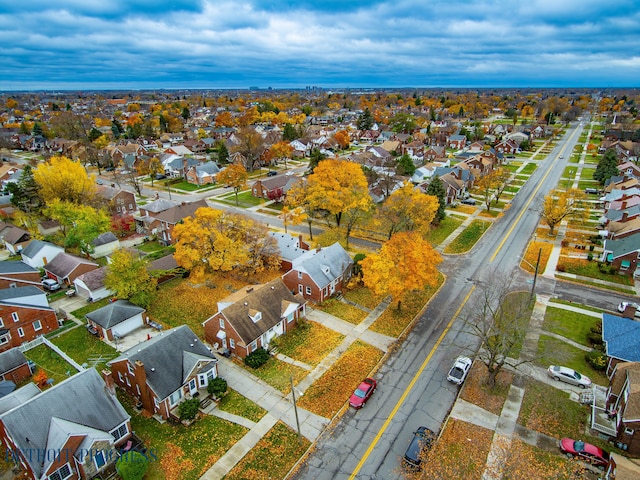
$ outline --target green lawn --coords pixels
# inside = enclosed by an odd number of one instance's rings
[[[137,412],[132,405],[132,399],[118,389],[118,398],[130,415],[132,428],[139,437],[143,440],[148,451],[155,454],[156,460],[151,462],[145,478],[158,480],[169,479],[177,479],[194,480],[200,478],[208,468],[212,465],[246,434],[248,429],[239,425],[211,416],[205,415],[189,426],[177,425],[166,423],[161,424],[155,419]]]
[[[96,359],[101,358],[95,365],[99,372],[106,367],[106,362],[111,360],[118,355],[116,350],[89,333],[84,327],[78,327],[65,333],[57,338],[52,338],[51,341],[70,357],[80,365],[87,364],[91,367]]]
[[[538,165],[534,163],[529,163],[525,165],[525,167],[518,173],[528,174],[532,174],[538,167]]]
[[[585,346],[590,346],[587,340],[587,335],[592,327],[596,325],[600,319],[599,318],[559,308],[549,306],[547,307],[543,325],[543,329],[570,339]]]
[[[77,370],[59,355],[47,346],[43,344],[24,352],[26,357],[36,363],[39,369],[41,369],[45,371],[48,377],[54,380],[56,384],[77,373]]]
[[[262,408],[233,389],[229,389],[228,391],[221,400],[218,406],[218,409],[233,414],[241,416],[257,423],[267,412]]]
[[[427,233],[426,238],[429,241],[434,245],[440,245],[459,225],[463,223],[464,217],[448,214],[440,223],[437,228],[432,229]]]
[[[90,303],[78,309],[71,312],[71,316],[72,315],[81,321],[85,323],[85,315],[98,309],[101,308],[109,303],[109,297],[104,299]]]
[[[608,385],[609,381],[604,374],[595,370],[586,362],[585,357],[586,352],[570,345],[563,341],[541,333],[538,345],[538,355],[534,363],[541,367],[546,368],[550,365],[559,365],[571,368],[591,378],[593,382],[599,385]]]
[[[598,265],[598,262],[594,261],[589,262],[585,260],[563,258],[560,263],[564,266],[564,272],[611,282],[622,285],[631,286],[633,285],[633,279],[624,275],[612,274],[601,272]]]
[[[585,305],[577,305],[573,302],[569,301],[567,301],[557,298],[552,299],[554,300],[550,300],[549,305],[550,306],[552,307],[554,303],[557,304],[561,304],[565,305],[576,306],[584,310],[587,310],[599,313],[601,313],[604,311],[602,309]]]
[[[589,412],[588,408],[570,399],[569,394],[544,383],[529,379],[526,382],[526,388],[517,423],[531,429],[559,439],[563,437],[584,438],[584,432]]]
[[[148,253],[154,252],[158,250],[163,250],[161,249],[166,248],[157,241],[148,241],[140,244],[136,246],[137,249],[143,252]]]
[[[299,367],[281,361],[274,357],[270,357],[267,363],[256,369],[247,366],[243,363],[239,364],[246,369],[250,373],[254,375],[285,394],[289,393],[291,389],[291,377],[292,375],[295,385],[306,376],[309,372]]]
[[[266,202],[266,200],[262,198],[254,197],[249,189],[239,193],[237,197],[238,206],[244,207],[248,207],[257,206],[262,204]],[[236,198],[235,193],[231,193],[221,197],[214,199],[220,202],[232,205],[236,205]]]
[[[445,248],[444,253],[464,253],[469,251],[476,243],[491,224],[491,222],[486,222],[479,220],[473,220],[473,222],[468,226]]]

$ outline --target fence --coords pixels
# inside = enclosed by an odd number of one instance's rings
[[[44,343],[48,347],[59,355],[76,369],[80,372],[86,369],[71,358],[64,352],[45,337],[41,335],[37,337],[33,340],[29,342],[24,343],[18,347],[21,352],[24,352],[28,350],[36,347]]]

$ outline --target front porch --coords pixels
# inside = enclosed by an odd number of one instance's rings
[[[610,416],[606,406],[607,395],[607,388],[595,385],[594,385],[591,391],[583,393],[581,399],[588,400],[582,403],[591,403],[592,408],[591,421],[591,428],[596,431],[612,437],[617,437],[617,416]]]

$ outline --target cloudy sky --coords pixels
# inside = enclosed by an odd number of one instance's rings
[[[640,84],[640,11],[636,0],[267,0],[0,0],[0,90],[66,89],[245,88],[252,86],[280,88],[313,86],[334,87],[628,87]]]

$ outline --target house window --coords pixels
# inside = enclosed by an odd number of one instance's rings
[[[298,271],[297,274],[298,272],[298,278],[301,279],[303,278],[303,274],[302,271]]]
[[[230,338],[229,341],[229,345],[231,349],[234,349],[235,347],[235,342],[233,338]]]
[[[24,337],[24,331],[22,327],[18,328],[17,332],[18,332],[19,337]]]
[[[122,438],[127,435],[129,431],[128,427],[126,422],[121,425],[115,429],[110,432],[110,433],[116,442],[121,438]]]
[[[294,319],[294,315],[293,312],[291,313],[287,316],[287,323],[291,323]]]
[[[118,374],[118,378],[120,382],[124,382],[124,380],[121,372],[118,371],[117,374]]]
[[[251,349],[251,352],[253,352],[257,350],[257,341],[253,341],[250,345]]]
[[[0,316],[0,327],[4,327],[4,324],[2,319]]]
[[[42,329],[41,321],[39,320],[37,320],[33,322],[33,325],[34,331],[38,331]]]
[[[307,286],[306,289],[306,293],[307,295],[311,295],[311,287]]]
[[[303,286],[304,285],[300,284],[298,286],[298,292],[301,294],[303,294]]]
[[[19,321],[19,317],[17,312],[12,312],[12,318],[14,322],[18,322]]]
[[[49,480],[64,480],[71,477],[72,476],[72,472],[70,467],[68,463],[59,468],[49,476]]]
[[[625,428],[624,433],[627,435],[633,435],[634,433],[634,429],[629,428]]]
[[[138,384],[136,384],[136,390],[139,397],[141,394],[140,388]]]
[[[17,283],[14,282],[9,284],[9,288],[17,288]]]
[[[132,364],[131,363],[127,363],[128,372],[132,375],[134,375],[134,368]]]
[[[224,329],[225,327],[225,323],[223,318],[220,318],[219,321],[219,325],[221,329]]]
[[[128,375],[126,378],[125,376],[125,380],[128,387],[129,386],[130,387],[131,385]]]
[[[173,406],[177,404],[179,402],[183,395],[182,390],[182,388],[180,388],[171,395],[169,399],[170,401],[170,405]]]
[[[104,454],[102,450],[98,450],[98,451],[94,457],[94,461],[97,468],[98,469],[102,468],[106,463],[104,456]]]

